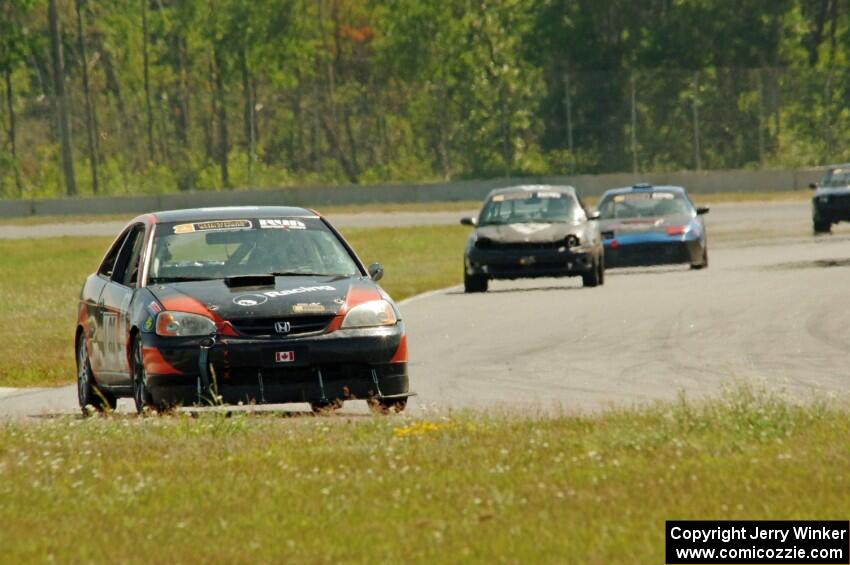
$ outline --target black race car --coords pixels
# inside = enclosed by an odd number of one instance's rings
[[[196,404],[310,402],[315,411],[336,408],[346,399],[363,398],[377,411],[402,410],[409,395],[406,334],[399,311],[389,296],[375,283],[384,273],[379,263],[366,269],[342,236],[319,214],[304,209],[285,207],[240,207],[160,212],[141,216],[130,222],[109,249],[97,271],[88,277],[81,292],[75,340],[78,368],[78,390],[80,407],[115,408],[117,397],[133,396],[138,411]]]
[[[464,286],[466,292],[486,292],[489,279],[511,279],[537,277],[581,276],[584,286],[593,287],[604,283],[604,268],[603,247],[595,216],[588,214],[572,186],[532,185],[493,190],[488,196],[478,218],[463,218],[460,223],[476,227],[467,242],[464,261]]]
[[[830,233],[831,225],[843,221],[850,221],[850,164],[843,165],[830,167],[820,183],[810,185],[811,188],[816,190],[812,200],[812,217],[814,233]]]

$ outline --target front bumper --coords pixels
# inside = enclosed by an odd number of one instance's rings
[[[813,208],[813,218],[817,221],[835,223],[842,221],[850,221],[850,194],[841,194],[839,195],[831,195],[815,196],[812,202]]]
[[[269,339],[221,337],[201,339],[172,340],[148,335],[152,342],[147,349],[157,351],[145,357],[147,387],[155,403],[169,405],[207,404],[215,394],[228,404],[248,403],[324,402],[337,399],[372,398],[402,398],[410,395],[404,328],[402,322],[390,327],[340,330],[326,334],[288,339]]]
[[[611,241],[605,241],[605,258],[606,268],[619,267],[646,266],[687,263],[701,265],[703,261],[703,247],[699,239],[664,242],[655,241],[618,243],[615,247]]]
[[[468,251],[465,258],[465,268],[467,275],[484,275],[492,279],[509,279],[543,277],[578,276],[593,270],[595,262],[595,253],[592,249],[577,251],[562,247],[549,249],[483,249],[473,248]]]

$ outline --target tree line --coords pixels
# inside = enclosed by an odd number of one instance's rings
[[[846,71],[850,49],[850,0],[215,0],[0,0],[0,197],[111,194],[311,184],[401,182],[461,178],[655,170],[796,166],[849,159],[850,79]]]

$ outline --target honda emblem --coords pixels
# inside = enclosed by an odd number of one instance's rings
[[[288,334],[291,330],[291,325],[289,321],[285,321],[281,322],[275,322],[275,329],[277,333]]]

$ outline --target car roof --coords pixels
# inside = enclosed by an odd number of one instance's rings
[[[556,192],[564,194],[569,194],[575,196],[576,192],[574,187],[567,185],[518,185],[510,187],[502,188],[491,190],[486,199],[488,199],[496,195],[508,195],[517,194],[525,192],[532,192],[539,191]]]
[[[841,164],[831,165],[827,167],[827,172],[832,172],[836,170],[837,169],[850,169],[850,163],[844,163],[846,164]]]
[[[634,192],[671,192],[686,195],[687,191],[682,186],[666,185],[653,185],[646,183],[639,183],[632,186],[611,189],[605,192],[602,196],[624,194]]]
[[[215,220],[224,220],[263,217],[284,217],[315,218],[320,216],[316,213],[308,209],[297,207],[275,206],[235,206],[231,207],[219,207],[186,209],[154,212],[152,215],[157,223],[182,222],[195,222]]]

